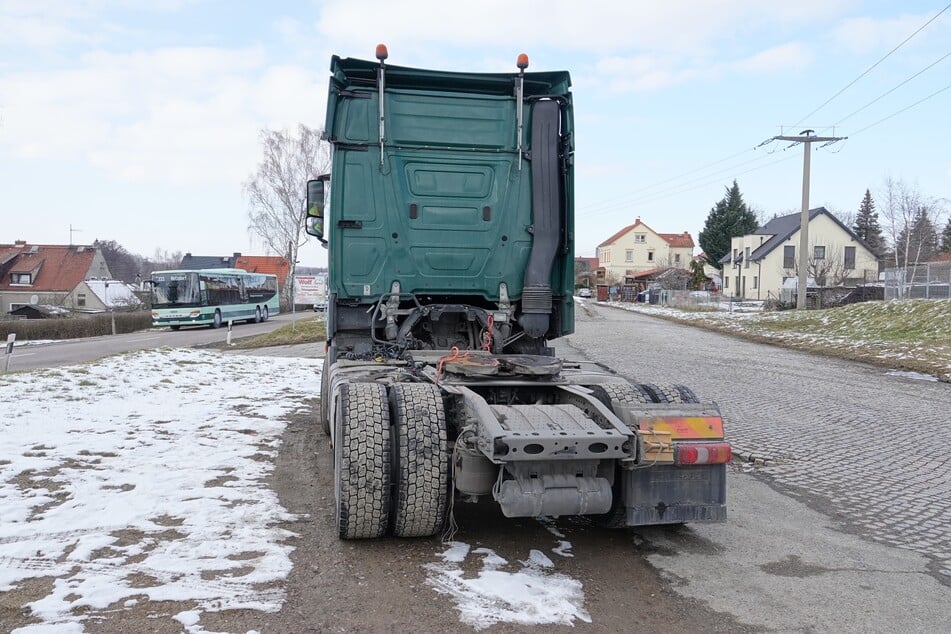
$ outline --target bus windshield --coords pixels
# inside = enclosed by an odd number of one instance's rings
[[[200,292],[197,273],[176,273],[152,274],[151,301],[152,307],[194,305],[200,304]]]

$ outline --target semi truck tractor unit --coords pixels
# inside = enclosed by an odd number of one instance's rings
[[[717,404],[700,401],[687,386],[627,380],[599,363],[557,358],[550,341],[574,332],[574,129],[572,97],[568,72],[527,72],[528,58],[520,54],[513,73],[450,72],[387,65],[387,49],[380,45],[374,61],[333,56],[324,135],[333,147],[331,173],[308,182],[306,231],[328,247],[327,347],[321,384],[319,419],[334,448],[335,525],[342,539],[425,536],[441,532],[454,503],[491,498],[507,517],[586,515],[606,526],[725,521],[725,466],[731,456]]]

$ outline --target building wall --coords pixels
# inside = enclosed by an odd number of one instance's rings
[[[23,291],[5,291],[0,294],[0,317],[7,316],[11,309],[23,304],[29,305],[34,304],[62,305],[67,293],[59,292],[40,292],[25,290]],[[35,297],[37,301],[30,301]]]
[[[636,226],[630,231],[621,236],[612,244],[598,248],[599,266],[604,267],[607,275],[613,275],[618,278],[622,277],[626,274],[635,273],[666,267],[689,268],[693,249],[689,247],[672,248],[668,242],[651,230],[643,226]]]
[[[752,299],[778,298],[784,279],[797,277],[796,267],[786,267],[784,246],[793,247],[794,264],[798,263],[800,233],[798,230],[759,261],[749,261],[746,249],[751,253],[772,236],[752,234],[735,238],[731,242],[731,262],[724,265],[723,275],[730,280],[723,290],[725,294]],[[826,286],[842,285],[847,286],[875,281],[878,277],[878,264],[876,256],[841,228],[833,219],[823,213],[810,220],[809,229],[809,258],[816,263],[821,263],[821,268],[828,268]],[[845,269],[845,247],[855,247],[855,267]],[[814,257],[816,246],[824,247],[825,255],[821,260]],[[737,267],[733,258],[743,255],[741,263]],[[809,277],[814,277],[811,271]]]

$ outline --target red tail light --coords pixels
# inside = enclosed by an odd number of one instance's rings
[[[721,442],[719,443],[675,443],[674,463],[678,465],[707,465],[728,463],[732,457],[732,450],[729,443]]]

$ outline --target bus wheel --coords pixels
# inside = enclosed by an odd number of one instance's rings
[[[263,321],[267,321],[269,317],[269,311],[267,306],[266,305],[263,309]]]
[[[261,308],[256,306],[255,311],[254,323],[260,323],[263,321],[262,316]]]
[[[212,327],[216,329],[221,327],[222,323],[222,317],[220,311],[216,310],[214,314],[213,322]]]

